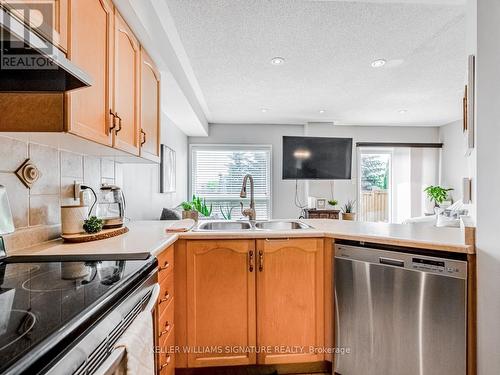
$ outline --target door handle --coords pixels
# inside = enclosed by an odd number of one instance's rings
[[[109,128],[110,133],[113,129],[117,128],[116,127],[116,115],[110,108],[110,114],[112,117],[111,124]]]
[[[253,272],[254,268],[254,252],[255,251],[251,250],[249,252],[249,271],[252,272]]]
[[[259,250],[259,271],[262,272],[264,267],[264,254],[262,250]]]
[[[122,129],[122,118],[117,114],[119,113],[115,113],[115,114],[118,119],[118,127],[115,131],[116,136]]]
[[[143,136],[143,141],[141,142],[141,146],[143,146],[146,142],[147,141],[146,134],[143,129],[141,129],[141,133]]]

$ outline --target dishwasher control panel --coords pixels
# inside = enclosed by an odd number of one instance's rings
[[[458,278],[466,278],[467,272],[467,265],[466,261],[424,255],[406,252],[400,252],[357,246],[339,244],[335,246],[335,258],[348,259],[354,261],[363,261],[369,263],[429,273]]]

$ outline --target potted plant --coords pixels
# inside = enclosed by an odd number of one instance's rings
[[[435,186],[431,185],[424,189],[424,191],[431,202],[434,202],[435,207],[439,207],[442,203],[448,199],[448,192],[454,190],[453,188],[445,188],[438,185]]]
[[[182,218],[185,219],[192,219],[196,221],[197,223],[198,219],[198,211],[194,210],[193,207],[192,203],[186,201],[181,203],[181,207],[183,208],[182,214]]]
[[[328,204],[334,208],[338,205],[338,200],[332,199],[333,200],[328,200]]]
[[[209,207],[206,203],[206,201],[204,198],[202,199],[193,195],[191,203],[193,209],[200,213],[201,214],[206,217],[210,217],[212,213],[212,205],[211,203]]]
[[[348,202],[343,205],[341,209],[341,212],[342,220],[354,221],[357,215],[353,212],[354,208],[355,201],[353,200],[348,200]]]

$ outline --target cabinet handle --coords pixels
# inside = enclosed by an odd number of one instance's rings
[[[287,237],[285,238],[266,238],[265,241],[270,242],[277,242],[288,241],[291,239]]]
[[[110,133],[112,130],[116,128],[116,116],[110,108],[110,114],[112,117],[111,126],[109,128]]]
[[[165,261],[163,267],[162,265],[159,269],[159,271],[162,271],[167,269],[171,266],[170,265],[168,261]]]
[[[142,146],[146,143],[147,139],[146,136],[146,132],[144,132],[141,128],[141,133],[143,136],[143,141],[141,142],[141,146]]]
[[[164,369],[164,368],[168,366],[171,360],[171,358],[170,353],[167,357],[167,359],[165,363],[160,366],[160,371]]]
[[[160,337],[165,334],[166,334],[171,331],[171,326],[169,322],[167,321],[165,325],[165,329],[164,330],[160,332],[159,337]]]
[[[170,295],[168,291],[167,291],[164,296],[164,297],[159,300],[159,304],[160,304],[169,300],[170,299]]]
[[[115,113],[115,114],[118,119],[118,127],[115,131],[116,136],[122,129],[122,118],[117,114],[119,113]]]
[[[259,250],[259,271],[262,272],[264,267],[264,254],[262,250]]]
[[[251,250],[249,252],[249,271],[252,272],[253,272],[254,268],[254,252],[255,251]]]

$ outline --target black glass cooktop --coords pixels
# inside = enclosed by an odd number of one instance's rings
[[[65,330],[69,323],[92,310],[98,302],[113,295],[152,265],[154,260],[117,260],[74,262],[48,262],[16,263],[0,262],[0,374],[38,347],[44,346]]]

